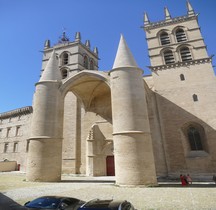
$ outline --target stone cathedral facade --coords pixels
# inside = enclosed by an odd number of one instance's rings
[[[191,4],[187,1],[187,14],[183,16],[172,18],[167,8],[165,8],[165,19],[158,22],[151,22],[145,13],[143,28],[146,34],[152,75],[143,76],[143,71],[137,65],[122,35],[113,67],[109,72],[98,70],[98,48],[91,49],[89,40],[82,44],[80,32],[76,33],[74,41],[69,41],[64,32],[58,44],[51,46],[49,39],[45,42],[40,81],[36,84],[32,107],[25,107],[0,114],[0,160],[16,161],[20,166],[20,170],[27,172],[27,180],[36,181],[52,181],[61,180],[61,173],[81,174],[89,176],[115,176],[117,185],[134,185],[157,184],[157,177],[177,177],[181,174],[190,173],[192,177],[203,177],[212,176],[216,171],[216,82],[212,62],[212,56],[209,56],[198,23],[198,16],[194,11]]]

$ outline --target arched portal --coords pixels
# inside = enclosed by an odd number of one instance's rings
[[[64,109],[63,132],[63,156],[62,169],[63,173],[67,173],[84,174],[92,176],[98,176],[107,175],[106,170],[106,155],[113,155],[111,149],[104,149],[108,142],[112,141],[112,123],[111,98],[109,82],[107,75],[99,72],[85,70],[74,75],[64,82],[60,88],[60,90],[64,98],[64,104],[63,111]]]

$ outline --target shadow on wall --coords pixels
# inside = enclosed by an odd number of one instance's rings
[[[188,111],[190,110],[200,116],[202,116],[202,113],[200,113],[196,110],[196,106],[201,106],[201,104],[194,104],[194,106],[183,108],[174,103],[166,98],[156,93],[155,92],[157,106],[158,110],[160,128],[161,128],[162,141],[164,146],[165,157],[167,165],[168,176],[178,177],[182,173],[189,173],[195,176],[203,176],[210,175],[216,173],[216,152],[216,141],[215,143],[216,132],[214,126],[207,123],[198,117]],[[192,148],[193,144],[189,136],[189,131],[191,127],[197,130],[200,136],[201,148],[196,149]],[[154,118],[153,115],[156,115],[150,106],[149,108],[150,117]],[[157,142],[153,137],[153,142],[154,148],[157,148]],[[150,128],[154,130],[153,123]],[[157,151],[156,151],[154,155],[157,156]],[[202,103],[197,101],[196,103]],[[157,160],[156,163],[157,166]]]

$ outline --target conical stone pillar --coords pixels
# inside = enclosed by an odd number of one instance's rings
[[[146,101],[145,96],[144,83],[142,75],[142,71],[137,65],[122,35],[121,38],[113,68],[110,72],[111,84],[112,109],[113,123],[113,134],[114,148],[115,162],[116,184],[121,185],[155,185],[157,184],[151,137],[150,132]]]
[[[33,114],[31,128],[31,135],[29,141],[30,141],[28,154],[27,173],[27,181],[57,181],[61,180],[62,149],[62,126],[63,122],[62,101],[61,95],[59,91],[59,87],[61,83],[61,76],[59,71],[55,53],[53,53],[42,75],[40,81],[36,85],[36,89],[34,97],[33,108]]]

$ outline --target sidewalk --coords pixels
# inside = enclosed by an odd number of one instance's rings
[[[3,178],[10,178],[14,183],[17,178],[20,183],[21,187],[19,187],[8,189],[4,188],[3,194],[21,204],[34,198],[45,195],[61,195],[79,198],[86,201],[97,198],[106,199],[121,199],[130,201],[137,209],[144,210],[179,210],[183,209],[192,210],[216,209],[216,185],[211,182],[196,182],[190,186],[184,187],[181,186],[180,182],[159,182],[159,187],[119,187],[114,184],[114,177],[89,177],[69,175],[63,175],[62,177],[63,181],[58,183],[39,183],[25,182],[21,181],[25,178],[25,174],[19,174],[0,174],[0,186],[2,183]]]

